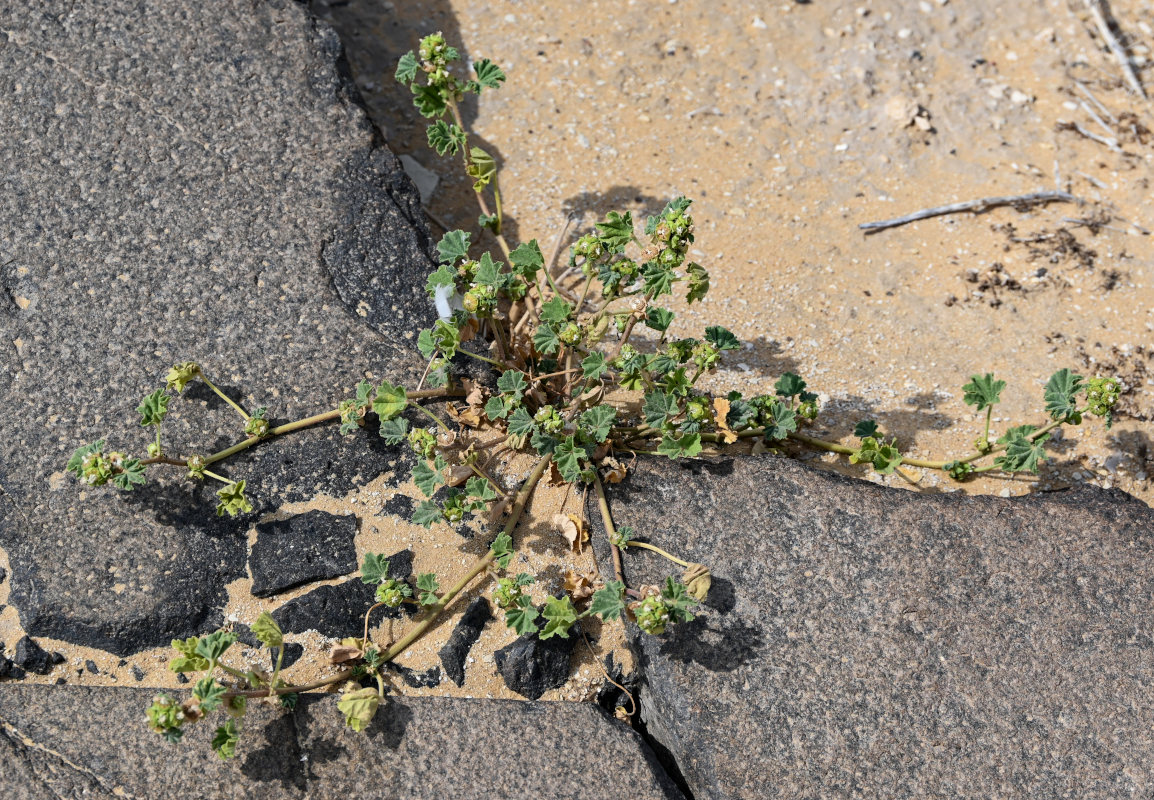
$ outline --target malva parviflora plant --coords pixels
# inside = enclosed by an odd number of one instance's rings
[[[696,232],[689,199],[678,197],[638,227],[629,212],[613,211],[572,244],[567,265],[578,282],[563,289],[534,239],[511,248],[502,232],[502,210],[494,159],[470,142],[458,109],[463,96],[498,89],[506,75],[491,60],[478,60],[468,80],[457,77],[459,54],[438,33],[402,58],[395,77],[411,89],[417,109],[430,120],[428,142],[440,155],[459,157],[480,202],[479,229],[490,232],[499,252],[480,252],[468,231],[448,231],[437,245],[439,264],[425,286],[441,317],[416,340],[428,366],[418,387],[361,383],[331,411],[272,428],[263,407],[250,414],[215,386],[198,363],[177,363],[137,408],[142,426],[156,429],[143,458],[113,451],[103,439],[76,449],[66,467],[86,484],[131,490],[144,483],[147,469],[170,465],[184,469],[189,479],[219,481],[217,515],[250,513],[246,481],[226,478],[210,468],[242,450],[309,426],[339,422],[341,434],[360,435],[369,420],[388,444],[411,447],[419,456],[411,478],[427,498],[416,507],[412,521],[427,527],[481,514],[507,517],[486,554],[446,587],[443,576],[420,574],[412,581],[390,578],[388,561],[368,552],[360,569],[363,582],[377,587],[359,638],[344,638],[329,654],[340,673],[309,685],[287,685],[280,679],[281,630],[267,613],[251,625],[255,636],[278,655],[273,673],[237,669],[224,661],[236,635],[223,631],[173,642],[172,671],[201,675],[183,703],[161,694],[147,712],[152,728],[175,742],[187,725],[219,710],[225,714],[212,745],[222,757],[233,755],[247,701],[262,697],[291,709],[299,692],[347,683],[337,705],[350,727],[360,730],[370,723],[386,692],[383,667],[435,624],[461,591],[482,575],[493,577],[492,599],[518,634],[568,638],[585,618],[630,619],[650,635],[689,620],[710,589],[710,570],[645,543],[630,527],[614,527],[602,483],[621,481],[628,471],[617,456],[645,452],[679,460],[751,438],[776,449],[795,445],[838,453],[886,475],[904,465],[944,471],[959,482],[980,471],[1037,472],[1051,432],[1060,425],[1078,425],[1087,414],[1105,418],[1107,426],[1120,389],[1117,380],[1057,371],[1045,385],[1046,422],[1012,427],[994,441],[990,437],[991,413],[1007,384],[990,374],[975,375],[963,386],[964,402],[985,413],[985,426],[970,454],[936,461],[907,458],[873,420],[862,420],[854,428],[855,446],[826,441],[804,433],[820,413],[818,399],[801,377],[787,372],[776,382],[773,395],[709,394],[697,386],[740,341],[723,326],[707,326],[700,338],[670,338],[674,314],[662,302],[677,293],[690,303],[703,299],[710,287],[708,271],[686,257]],[[534,575],[507,573],[515,551],[514,534],[529,497],[546,470],[594,490],[614,557],[615,579],[559,597],[534,598]],[[193,380],[203,381],[242,417],[243,439],[213,454],[170,455],[160,434],[172,401]],[[651,549],[684,570],[658,586],[628,587],[621,566],[621,552],[636,548]],[[405,604],[420,609],[402,638],[386,646],[371,641],[369,619],[375,609]],[[530,454],[536,463],[517,491],[509,491],[485,469],[498,449]],[[464,385],[453,373],[461,359],[478,359],[494,372],[491,388]],[[458,431],[420,401],[450,400],[444,411],[458,423]],[[650,330],[649,343],[633,340],[638,325]]]

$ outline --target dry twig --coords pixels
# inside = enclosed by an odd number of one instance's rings
[[[924,209],[904,216],[888,220],[859,224],[859,228],[871,233],[931,217],[967,211],[981,213],[991,208],[1003,206],[1025,206],[1043,204],[1053,202],[1071,202],[1082,203],[1080,199],[1069,193],[1058,190],[1049,190],[1019,195],[990,197]]]
[[[1086,4],[1094,17],[1095,21],[1100,33],[1112,52],[1119,64],[1126,80],[1132,89],[1145,99],[1147,95],[1134,70],[1128,54],[1122,44],[1114,34],[1108,20],[1112,16],[1109,11],[1106,0],[1086,0]]]

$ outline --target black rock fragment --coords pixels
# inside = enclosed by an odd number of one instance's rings
[[[532,700],[536,700],[546,691],[564,685],[569,678],[571,654],[576,641],[573,634],[568,639],[557,636],[541,641],[536,634],[527,634],[493,654],[498,670],[508,688]]]
[[[48,674],[51,670],[53,665],[60,663],[64,660],[60,654],[47,652],[26,634],[17,642],[12,659],[19,666],[31,672],[42,675]]]
[[[356,519],[353,515],[338,516],[317,509],[287,519],[256,525],[257,537],[248,560],[253,580],[252,595],[266,597],[306,583],[347,575],[357,568],[355,544]]]
[[[448,641],[438,653],[446,674],[458,687],[462,686],[465,678],[464,669],[468,653],[479,637],[484,627],[493,617],[488,601],[483,597],[477,597],[471,602],[454,629]]]

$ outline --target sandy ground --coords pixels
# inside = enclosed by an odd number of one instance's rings
[[[1151,174],[1154,161],[1152,104],[1127,88],[1118,65],[1081,0],[971,1],[862,0],[852,3],[659,0],[552,2],[312,0],[313,11],[337,26],[367,104],[395,152],[412,156],[439,179],[426,204],[437,226],[474,228],[477,209],[456,160],[438,158],[425,144],[424,123],[392,76],[397,58],[425,34],[441,30],[471,58],[492,57],[510,75],[506,86],[465,109],[478,143],[498,158],[508,231],[513,240],[539,239],[548,254],[571,215],[570,239],[612,209],[629,209],[640,219],[681,193],[693,199],[697,234],[693,258],[709,268],[714,283],[707,300],[679,315],[672,333],[697,337],[708,323],[728,326],[743,342],[707,387],[767,393],[784,370],[799,373],[823,399],[815,434],[848,442],[854,422],[871,417],[912,457],[945,458],[967,453],[982,423],[962,401],[961,387],[973,373],[994,372],[1009,383],[994,417],[994,431],[1043,419],[1042,386],[1061,367],[1122,378],[1128,390],[1112,431],[1095,420],[1067,432],[1038,477],[987,477],[958,485],[936,472],[881,478],[830,457],[801,454],[818,464],[910,490],[1014,495],[1089,482],[1151,500],[1154,328]],[[454,533],[432,533],[375,514],[385,499],[372,485],[355,497],[318,499],[316,506],[364,516],[363,550],[415,545],[418,569],[459,570],[476,550]],[[857,225],[949,203],[1059,188],[1083,201],[942,216],[866,236]],[[555,494],[537,498],[527,551],[533,567],[556,577],[567,565],[590,572],[592,563],[570,555],[546,523],[562,502]],[[1154,2],[1115,0],[1110,5],[1129,46],[1139,79],[1153,91]],[[459,692],[446,681],[436,693],[510,696],[489,665],[493,651],[514,637],[492,623],[475,649],[467,683]],[[71,659],[47,680],[134,683],[127,667],[104,655],[98,676],[82,668],[91,654],[48,641]],[[580,643],[577,678],[545,699],[585,697],[600,678]],[[431,665],[451,626],[444,626],[404,659],[417,670]],[[148,669],[147,685],[176,685],[158,667],[168,654],[157,651],[127,660]],[[230,612],[247,622],[262,608],[237,584]],[[0,624],[10,648],[20,633],[8,608]],[[302,662],[300,678],[325,669]],[[600,648],[619,645],[607,629]]]

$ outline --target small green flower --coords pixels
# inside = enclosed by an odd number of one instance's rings
[[[207,466],[206,458],[202,455],[192,455],[187,461],[188,472],[187,477],[194,480],[203,480],[204,476],[204,472]]]
[[[200,373],[200,366],[194,362],[182,362],[175,365],[171,368],[166,376],[166,387],[171,390],[175,390],[178,394],[183,392],[186,385]]]

